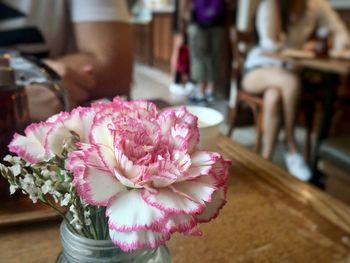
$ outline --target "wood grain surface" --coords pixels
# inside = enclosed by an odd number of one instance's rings
[[[170,250],[174,263],[259,262],[350,262],[350,208],[342,203],[313,187],[289,176],[286,172],[226,138],[221,136],[218,140],[218,146],[221,152],[234,162],[230,172],[227,203],[216,220],[200,226],[203,233],[203,237],[192,237],[175,234],[167,244]],[[13,263],[21,262],[34,263],[45,263],[54,262],[60,250],[59,239],[59,222],[49,222],[0,229],[0,262]]]
[[[7,198],[5,199],[0,199],[1,204],[0,207],[0,229],[12,225],[27,224],[29,223],[42,221],[53,220],[59,218],[59,214],[51,208],[41,203],[33,204],[31,200],[26,196],[21,195],[12,199]]]

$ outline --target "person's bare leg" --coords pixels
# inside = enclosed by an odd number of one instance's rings
[[[263,145],[262,156],[267,159],[271,159],[275,146],[279,131],[280,123],[281,100],[282,101],[280,90],[275,88],[268,88],[264,93],[264,97],[263,120]]]
[[[206,92],[214,92],[214,83],[213,82],[209,82],[206,87]]]
[[[284,71],[283,73],[286,82],[282,89],[281,89],[283,105],[284,114],[285,130],[285,143],[288,153],[297,153],[297,148],[295,140],[295,125],[298,107],[298,103],[300,98],[301,88],[299,79],[293,72]]]
[[[252,71],[245,76],[243,80],[243,84],[244,90],[253,94],[263,94],[267,90],[273,87],[275,89],[279,90],[282,100],[285,123],[286,141],[287,150],[292,153],[296,151],[297,148],[295,143],[294,134],[295,122],[297,110],[297,105],[300,92],[300,87],[298,79],[293,73],[278,67],[265,67],[263,68],[259,68]],[[274,148],[273,140],[264,138],[265,144],[264,142],[263,156],[267,158],[272,155]],[[273,114],[270,121],[277,124],[278,120],[274,118],[281,115],[279,108],[278,113],[270,108],[269,113],[265,114],[265,118],[270,118],[270,114]],[[269,128],[265,122],[263,122],[264,128],[264,133],[268,132],[277,133],[275,130],[268,130]]]
[[[280,92],[283,107],[285,123],[285,129],[286,135],[285,140],[287,151],[284,156],[288,171],[294,176],[301,180],[306,181],[310,180],[311,176],[311,172],[304,159],[297,151],[294,134],[295,126],[295,122],[297,111],[297,106],[300,94],[300,85],[298,77],[293,73],[281,68],[270,67],[266,68],[260,68],[252,71],[246,75],[243,81],[244,89],[248,91],[248,92],[261,94],[271,87],[273,87]],[[274,140],[268,140],[269,137],[266,137],[264,152],[265,157],[269,157],[270,152],[269,147],[274,148]],[[268,126],[274,124],[263,123],[264,127],[265,135],[271,132],[271,127]],[[272,117],[272,120],[275,120],[273,109],[272,112],[266,110],[266,119]],[[264,107],[270,107],[265,102]],[[274,134],[272,134],[270,138],[274,138]],[[271,108],[275,109],[276,105]]]
[[[198,95],[204,96],[205,92],[206,84],[204,81],[200,81],[197,83],[198,89],[199,94]]]

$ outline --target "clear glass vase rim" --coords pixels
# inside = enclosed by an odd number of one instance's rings
[[[118,247],[111,241],[113,240],[97,240],[88,238],[73,232],[68,226],[66,222],[62,222],[61,227],[61,233],[66,233],[70,236],[68,238],[72,240],[73,241],[78,242],[82,244],[88,245],[96,247],[109,247],[113,248],[114,247]]]

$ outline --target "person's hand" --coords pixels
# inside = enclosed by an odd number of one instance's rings
[[[94,89],[96,85],[96,79],[94,75],[94,70],[93,66],[88,64],[80,68],[73,68],[68,66],[61,62],[57,61],[50,60],[46,60],[45,63],[47,64],[60,75],[63,81],[65,87],[68,91],[70,97],[74,103],[80,103],[85,101],[89,99],[90,91]]]
[[[304,44],[302,49],[308,51],[312,51],[313,53],[316,49],[316,41],[309,41]]]

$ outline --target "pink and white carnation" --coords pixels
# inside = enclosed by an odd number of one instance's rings
[[[10,150],[29,162],[36,162],[49,159],[56,155],[61,156],[62,146],[72,130],[79,135],[78,149],[69,153],[66,167],[74,174],[74,184],[80,197],[90,205],[106,206],[110,236],[113,242],[125,251],[146,248],[154,248],[164,243],[175,232],[193,235],[197,235],[201,233],[197,226],[201,222],[207,222],[216,217],[225,203],[226,184],[230,162],[224,159],[219,153],[198,150],[199,134],[196,117],[188,112],[185,107],[166,110],[159,112],[155,105],[146,101],[136,101],[126,102],[116,98],[111,102],[94,103],[90,108],[78,108],[69,113],[61,113],[41,123],[31,125],[25,131],[25,136],[17,134],[9,146]]]

